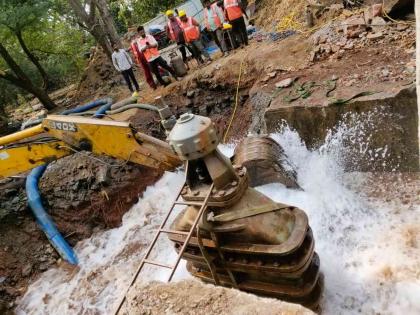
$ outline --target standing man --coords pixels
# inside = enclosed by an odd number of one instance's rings
[[[169,66],[165,60],[160,56],[158,49],[158,43],[152,35],[148,34],[146,36],[145,30],[143,26],[139,26],[137,29],[139,36],[137,43],[139,50],[144,53],[144,55],[150,66],[151,70],[155,75],[157,79],[161,85],[166,86],[170,84],[165,82],[162,78],[159,69],[161,67],[166,70],[176,79],[178,78],[176,73],[173,68]]]
[[[186,43],[191,45],[195,55],[200,62],[204,63],[202,56],[203,55],[205,56],[208,62],[212,61],[209,54],[204,48],[201,38],[200,25],[195,19],[191,17],[187,17],[186,12],[180,9],[179,15],[181,22],[181,26],[183,30]]]
[[[112,61],[115,68],[118,71],[122,74],[127,84],[129,89],[134,96],[138,96],[139,86],[137,82],[132,68],[133,64],[132,60],[128,53],[123,49],[119,49],[118,45],[113,45],[114,51],[112,55]],[[135,90],[133,88],[132,83],[134,84]]]
[[[182,57],[183,61],[189,71],[189,69],[186,49],[188,49],[192,55],[194,55],[193,51],[186,44],[184,34],[181,26],[181,22],[179,18],[175,16],[174,11],[169,10],[165,13],[168,19],[168,22],[166,26],[166,32],[169,39],[177,44]]]
[[[142,66],[146,81],[152,89],[156,89],[157,87],[150,69],[149,64],[146,59],[143,53],[138,48],[136,35],[135,35],[131,37],[131,50],[135,58],[137,65],[141,65]]]
[[[211,34],[213,39],[219,47],[224,55],[228,55],[226,43],[224,38],[223,29],[224,17],[223,10],[218,6],[216,2],[212,4],[210,0],[205,0],[204,3],[205,8],[204,10],[205,24],[206,28]]]
[[[248,36],[245,21],[243,15],[247,16],[246,12],[241,0],[224,0],[224,8],[227,18],[229,22],[232,26],[232,31],[234,35],[239,41],[240,46],[248,45]]]

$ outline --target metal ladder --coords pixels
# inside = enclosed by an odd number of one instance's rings
[[[198,223],[204,212],[208,207],[208,202],[215,184],[212,184],[203,202],[199,202],[179,201],[181,193],[185,185],[183,185],[179,191],[176,198],[154,237],[154,238],[141,262],[132,279],[128,288],[127,289],[114,314],[117,315],[121,309],[126,299],[128,291],[136,281],[143,268],[146,264],[153,265],[158,267],[170,269],[171,272],[167,282],[171,281],[174,275],[184,253],[188,245],[193,233],[196,229]],[[150,260],[149,256],[157,242],[161,233],[182,235],[187,236],[185,241],[178,254],[176,261],[174,265],[170,265]],[[176,205],[193,206],[200,207],[198,214],[189,232],[177,231],[165,229],[165,226],[173,211]]]

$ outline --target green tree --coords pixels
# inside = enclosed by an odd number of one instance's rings
[[[41,0],[35,4],[37,8],[34,12],[27,12],[27,16],[21,18],[29,22],[24,25],[17,19],[18,13],[11,11],[9,6],[15,5],[20,1],[8,0],[0,3],[6,10],[0,12],[0,20],[4,22],[0,25],[0,42],[2,46],[0,57],[0,107],[3,108],[7,104],[17,104],[19,93],[25,96],[30,93],[38,97],[46,108],[52,108],[52,102],[46,93],[40,94],[42,83],[46,81],[44,77],[48,77],[50,89],[55,89],[67,85],[71,82],[77,80],[84,68],[87,61],[85,55],[94,42],[91,36],[77,25],[64,0],[57,0],[51,1]],[[38,10],[41,2],[43,3],[44,15],[33,13]],[[39,71],[39,67],[34,61],[34,57],[38,63],[42,60],[42,71]],[[21,1],[28,9],[31,1]],[[16,35],[15,30],[20,30],[22,41]],[[12,13],[8,16],[4,13],[8,10]],[[37,18],[30,19],[31,14]]]
[[[0,78],[6,80],[10,83],[36,96],[46,109],[50,110],[56,107],[54,103],[43,89],[37,87],[28,76],[17,63],[11,55],[6,47],[0,42],[0,55],[3,59],[8,68],[4,70],[0,69]]]
[[[114,44],[121,44],[121,41],[118,35],[113,18],[109,9],[109,3],[105,0],[68,0],[68,3],[72,10],[80,26],[91,34],[102,48],[110,60],[113,51],[112,46]]]
[[[162,0],[158,1],[152,0],[133,0],[131,5],[134,13],[133,16],[137,21],[137,23],[144,23],[148,21],[153,18],[160,13],[172,8],[186,1],[183,0]]]
[[[42,86],[44,90],[48,90],[49,80],[48,75],[44,68],[35,54],[29,49],[25,39],[25,31],[29,29],[32,31],[37,28],[44,26],[44,22],[47,17],[48,10],[52,3],[48,0],[4,0],[0,2],[0,24],[13,34],[17,39],[23,51],[27,57],[35,66],[38,70],[43,80]]]

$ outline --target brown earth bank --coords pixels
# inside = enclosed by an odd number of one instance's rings
[[[297,34],[276,42],[263,34],[252,40],[250,46],[239,50],[224,58],[216,58],[210,65],[199,68],[192,63],[193,70],[181,81],[153,91],[143,83],[139,103],[154,103],[162,105],[154,99],[159,95],[177,117],[187,111],[210,117],[215,122],[220,135],[224,135],[234,112],[233,122],[227,138],[232,142],[243,137],[250,131],[260,133],[271,131],[280,118],[271,118],[266,115],[274,108],[286,108],[288,115],[308,106],[317,109],[325,116],[323,105],[334,99],[345,99],[364,91],[398,91],[413,81],[415,72],[414,51],[414,27],[407,24],[385,24],[380,30],[364,25],[356,38],[349,38],[342,27],[352,14],[340,7],[320,12],[316,33]],[[46,208],[55,221],[59,229],[72,245],[98,230],[117,226],[121,221],[122,216],[137,200],[146,187],[152,184],[161,176],[160,172],[129,164],[106,157],[96,157],[87,153],[79,153],[51,164],[41,181],[40,185]],[[27,284],[34,280],[40,272],[61,261],[36,224],[26,204],[23,179],[10,179],[0,182],[0,314],[3,306],[12,310],[15,298],[25,292]],[[120,76],[114,72],[110,64],[99,50],[93,56],[85,75],[79,84],[57,96],[62,100],[57,111],[109,95],[116,101],[127,98],[129,93]],[[140,131],[161,139],[165,138],[157,113],[133,109],[106,119],[130,121]],[[307,115],[297,120],[290,119],[289,123],[309,139],[307,144],[322,142],[326,128],[320,130],[310,127],[321,123]],[[283,100],[297,93],[295,89],[306,82],[316,82],[310,89],[310,94],[299,98],[290,103]],[[262,9],[273,13],[279,1],[261,1]],[[284,16],[284,9],[279,16],[273,15],[260,24],[279,23]],[[40,112],[39,108],[18,114],[20,119],[35,116]],[[302,17],[305,1],[295,1],[298,17]],[[335,115],[326,125],[333,127],[338,119]],[[331,18],[335,18],[335,24],[322,25]],[[282,87],[285,79],[292,79],[292,84]],[[336,82],[335,89],[330,92],[330,81]],[[341,109],[351,108],[351,104],[343,103]],[[291,1],[285,1],[282,6],[292,5]],[[143,81],[141,71],[137,71],[138,77]],[[309,126],[305,131],[298,125]],[[239,75],[241,79],[237,86]]]

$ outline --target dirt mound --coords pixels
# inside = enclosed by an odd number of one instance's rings
[[[259,5],[259,9],[255,18],[255,22],[256,26],[260,27],[268,31],[276,31],[278,25],[284,18],[289,17],[295,17],[298,23],[304,23],[304,11],[307,4],[309,3],[305,0],[262,0]]]
[[[110,228],[118,226],[124,213],[138,200],[139,194],[150,184],[160,177],[161,172],[130,164],[107,157],[99,157],[89,153],[82,152],[56,161],[50,165],[40,184],[41,192],[52,217],[56,219],[59,229],[65,234],[76,235],[77,241],[90,235],[94,227]],[[132,185],[133,181],[137,185]]]
[[[93,49],[91,57],[82,77],[80,80],[75,98],[81,102],[84,102],[106,96],[114,97],[120,95],[120,90],[119,88],[122,84],[122,77],[114,68],[111,62],[101,48],[97,48]]]
[[[232,315],[240,314],[245,315],[257,315],[261,314],[284,315],[309,315],[314,313],[297,304],[291,304],[277,300],[258,297],[235,290],[203,284],[197,281],[184,281],[176,283],[166,284],[154,282],[144,286],[136,286],[129,292],[128,299],[128,306],[122,314],[146,314],[150,315],[173,314],[187,314]]]

